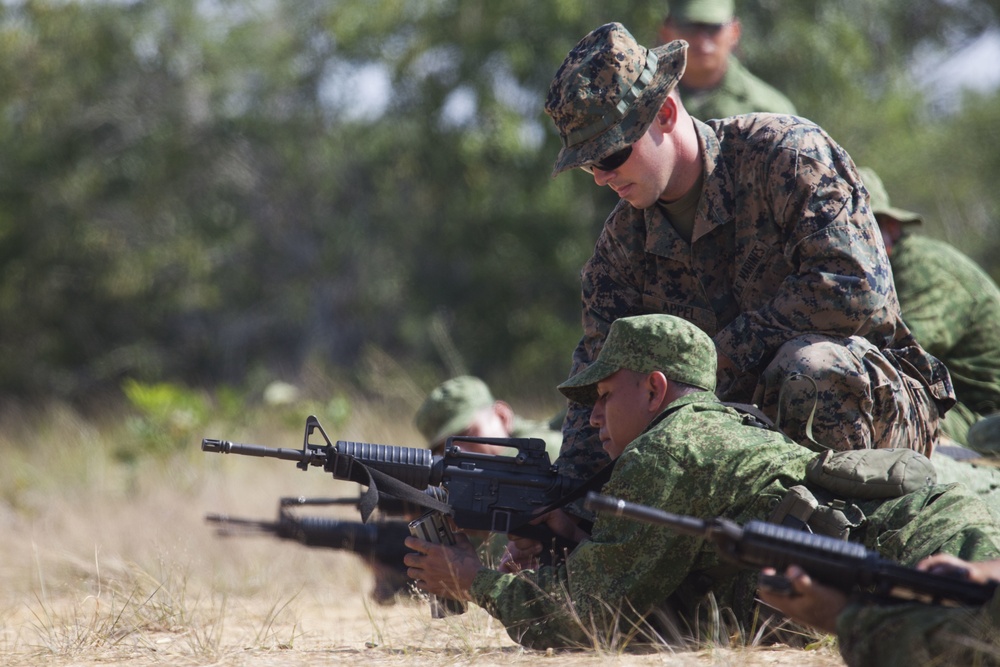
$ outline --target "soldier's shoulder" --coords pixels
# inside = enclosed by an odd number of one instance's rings
[[[738,59],[733,58],[730,64],[729,77],[734,93],[740,95],[747,111],[760,112],[769,112],[781,114],[795,115],[798,111],[790,99],[775,87],[758,76],[745,67]]]
[[[942,272],[957,276],[972,277],[978,280],[992,280],[981,266],[971,257],[947,242],[924,235],[911,233],[904,235],[893,252],[893,266],[907,264],[926,270],[932,268]]]

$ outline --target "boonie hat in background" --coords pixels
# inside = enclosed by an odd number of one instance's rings
[[[554,121],[563,143],[552,173],[553,177],[566,170],[594,162],[635,142],[645,133],[668,94],[685,71],[687,42],[678,40],[651,49],[641,46],[621,23],[610,23],[597,28],[581,40],[569,53],[551,83],[544,109]]]
[[[458,376],[444,382],[433,390],[415,415],[414,422],[416,426],[432,448],[451,436],[466,430],[473,422],[477,412],[493,405],[495,401],[487,385],[478,378],[470,376]]]
[[[734,0],[674,0],[668,3],[668,19],[680,24],[697,24],[722,25],[731,22],[735,15]]]
[[[892,207],[886,188],[880,178],[874,170],[868,167],[859,167],[858,171],[862,181],[870,195],[870,206],[875,216],[884,215],[892,218],[904,224],[918,224],[922,223],[922,217],[917,213],[903,209]]]
[[[613,322],[606,340],[596,360],[584,370],[576,374],[557,387],[568,399],[591,406],[597,399],[596,384],[623,368],[642,373],[661,371],[670,379],[714,392],[716,386],[717,354],[714,343],[708,335],[690,322],[677,317],[661,314],[650,314],[617,319]]]

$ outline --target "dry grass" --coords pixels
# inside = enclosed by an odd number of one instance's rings
[[[331,665],[358,662],[379,665],[500,665],[545,662],[555,665],[842,665],[829,645],[816,650],[703,648],[675,653],[667,649],[622,653],[609,651],[539,653],[520,649],[493,618],[474,606],[464,616],[430,620],[424,600],[409,598],[381,607],[368,599],[373,577],[358,559],[348,554],[305,547],[264,537],[219,539],[202,518],[209,511],[272,519],[280,495],[356,495],[354,486],[329,480],[318,470],[302,473],[289,462],[206,455],[198,447],[201,435],[286,447],[298,447],[301,436],[295,428],[209,425],[185,449],[167,457],[149,457],[127,466],[111,457],[115,439],[129,437],[115,419],[103,424],[85,421],[68,409],[56,408],[41,414],[0,422],[0,450],[5,462],[0,471],[0,527],[5,535],[0,552],[0,665],[162,665],[267,666]],[[357,406],[341,437],[397,444],[419,442],[407,423],[396,427],[383,406]],[[356,512],[347,506],[336,511],[353,521]]]

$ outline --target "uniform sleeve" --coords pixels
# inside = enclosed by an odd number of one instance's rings
[[[995,596],[989,605],[979,609],[959,608],[912,604],[886,606],[851,604],[838,616],[837,625],[840,652],[849,667],[875,665],[882,667],[913,667],[917,665],[1000,665],[1000,596]]]
[[[793,268],[770,299],[758,308],[741,313],[715,336],[716,345],[744,371],[758,371],[784,343],[806,332],[842,337],[866,334],[874,317],[888,317],[886,309],[898,311],[887,256],[868,203],[868,196],[848,155],[821,130],[811,125],[801,125],[797,131],[789,132],[769,157],[762,157],[764,190],[759,195],[768,198],[775,223],[784,229],[784,257]]]
[[[514,640],[531,648],[566,647],[592,647],[595,640],[606,643],[617,625],[628,626],[670,595],[688,575],[705,546],[701,539],[676,535],[666,528],[619,518],[600,516],[595,523],[593,537],[575,549],[563,565],[524,572],[517,576],[481,570],[472,585],[473,600],[502,622]],[[696,497],[676,484],[683,479],[679,466],[666,467],[654,464],[649,456],[629,457],[627,453],[622,456],[611,480],[603,487],[602,492],[634,502],[686,511],[685,499]]]

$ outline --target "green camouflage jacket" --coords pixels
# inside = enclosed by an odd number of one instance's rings
[[[971,419],[1000,410],[1000,290],[992,279],[970,258],[948,244],[921,235],[905,234],[894,246],[891,258],[892,270],[903,318],[923,348],[944,362],[950,372],[958,401],[972,412]],[[962,409],[953,410],[942,424],[944,431],[962,443],[969,423],[961,431],[954,428]]]
[[[680,90],[685,108],[692,116],[701,120],[724,118],[740,114],[759,112],[787,114],[796,114],[796,109],[789,99],[776,89],[748,71],[737,58],[731,56],[726,73],[718,86],[707,91],[698,91],[685,89],[682,81]]]
[[[514,640],[534,648],[592,645],[610,640],[621,615],[623,628],[664,603],[688,623],[702,610],[709,592],[747,629],[753,616],[756,574],[721,561],[713,547],[700,538],[678,535],[665,528],[602,515],[594,523],[591,539],[580,544],[562,565],[512,575],[484,569],[476,576],[471,590],[474,601],[502,621]],[[602,492],[628,501],[701,518],[722,516],[738,522],[767,518],[791,486],[804,483],[806,463],[816,455],[777,432],[744,424],[741,414],[723,405],[709,392],[700,392],[675,400],[641,436],[625,448]],[[894,560],[909,564],[940,550],[969,558],[984,559],[1000,555],[1000,532],[987,508],[965,491],[935,485],[892,501],[859,503],[868,519],[863,529],[850,537]]]
[[[978,609],[942,607],[910,604],[887,606],[851,604],[837,619],[839,649],[849,667],[866,667],[872,665],[883,667],[914,667],[928,665],[977,665],[984,667],[1000,665],[1000,595],[995,595],[990,603]]]
[[[886,254],[862,184],[850,156],[817,125],[793,116],[753,114],[705,123],[694,120],[705,161],[703,194],[698,205],[691,244],[679,236],[658,205],[641,211],[621,199],[605,223],[593,255],[582,270],[583,337],[574,354],[571,375],[594,361],[613,320],[621,317],[658,312],[679,316],[701,327],[744,373],[759,373],[782,344],[807,332],[840,337],[863,336],[881,350],[891,348],[921,376],[935,398],[950,406],[954,395],[944,366],[920,348],[901,319]],[[581,478],[608,460],[589,425],[589,407],[572,403],[565,426],[561,463],[569,475],[581,471]],[[727,396],[728,400],[750,402],[751,396]]]

